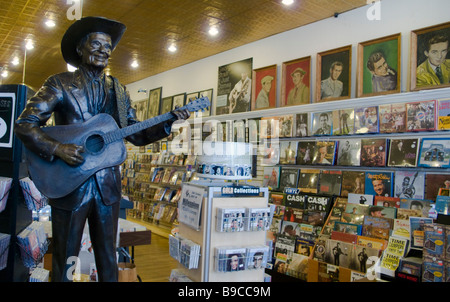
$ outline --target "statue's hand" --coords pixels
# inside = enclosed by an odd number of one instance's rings
[[[84,158],[83,157],[80,153],[84,152],[84,147],[73,144],[59,144],[55,151],[55,155],[62,159],[64,161],[68,164],[73,166],[78,165],[84,162]]]

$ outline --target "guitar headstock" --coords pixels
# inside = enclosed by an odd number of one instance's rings
[[[200,110],[204,111],[205,108],[209,108],[211,104],[207,96],[202,96],[202,97],[194,99],[191,99],[191,101],[183,107],[180,109],[187,109],[191,112],[195,112]]]

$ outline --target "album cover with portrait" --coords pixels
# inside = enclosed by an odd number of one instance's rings
[[[393,186],[394,178],[393,172],[389,171],[372,171],[366,172],[365,183],[365,194],[368,194],[376,196],[393,196]]]
[[[353,134],[354,132],[354,110],[353,108],[349,108],[347,109],[339,109],[333,110],[332,115],[332,123],[333,127],[332,134],[335,135],[344,135]]]
[[[299,170],[298,168],[288,167],[282,167],[280,177],[280,182],[279,187],[282,192],[285,188],[297,188]]]
[[[279,137],[292,137],[293,135],[294,117],[291,113],[291,115],[286,115],[280,116],[278,117],[279,127]]]
[[[300,137],[304,137],[309,136],[310,126],[310,122],[309,113],[297,113],[299,114],[295,114],[293,136]]]
[[[337,165],[348,166],[360,166],[361,146],[361,139],[341,139],[338,143],[337,161]]]
[[[425,172],[417,171],[399,170],[395,171],[394,178],[395,187],[394,188],[394,193],[395,197],[402,198],[410,198],[425,199]]]
[[[409,138],[407,139],[403,138],[401,139],[391,139],[389,142],[390,148],[389,146],[387,166],[394,167],[416,167],[417,165],[419,146],[419,138]]]
[[[378,106],[370,106],[368,107],[359,107],[354,109],[355,118],[354,119],[354,133],[378,133],[379,131],[378,110]]]
[[[296,141],[280,141],[280,164],[287,164],[296,165],[297,149],[298,142]]]
[[[342,177],[341,196],[343,197],[347,197],[349,193],[360,194],[364,194],[365,190],[365,172],[363,171],[347,170],[343,170],[342,173]]]
[[[332,134],[333,125],[332,122],[332,111],[329,111],[325,112],[314,112],[312,115],[312,135],[319,136],[333,135]]]
[[[316,141],[300,141],[298,142],[297,151],[297,157],[296,164],[299,165],[311,165],[313,162],[313,155],[316,143]]]
[[[273,189],[277,189],[279,186],[279,182],[281,166],[265,166],[263,170],[263,184],[262,182],[263,187],[270,187]]]
[[[316,165],[334,165],[335,161],[336,147],[336,141],[317,141],[313,152],[313,156],[312,163]]]

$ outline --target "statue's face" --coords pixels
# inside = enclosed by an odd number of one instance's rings
[[[77,49],[78,54],[80,55],[81,59],[83,65],[89,65],[96,68],[104,69],[108,64],[108,60],[111,54],[112,50],[112,44],[110,36],[104,33],[92,33],[88,35],[86,42]]]

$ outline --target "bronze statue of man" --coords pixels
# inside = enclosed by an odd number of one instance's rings
[[[73,23],[67,30],[62,39],[61,49],[64,60],[78,69],[74,72],[65,72],[50,76],[39,90],[28,102],[15,124],[15,133],[22,141],[27,149],[37,154],[42,158],[51,162],[57,157],[72,167],[76,167],[84,162],[84,148],[78,145],[60,142],[46,134],[41,128],[53,114],[56,125],[67,125],[81,123],[100,113],[106,113],[113,117],[121,128],[137,122],[135,109],[131,107],[129,94],[117,79],[104,73],[110,56],[126,29],[125,25],[119,22],[100,17],[85,17]],[[121,197],[121,178],[119,166],[111,166],[98,171],[69,194],[61,198],[48,199],[52,210],[52,228],[53,242],[52,281],[72,281],[70,273],[74,264],[73,259],[78,256],[83,229],[87,220],[93,246],[99,281],[118,281],[116,253],[116,240],[119,208]],[[129,136],[125,139],[138,147],[157,141],[169,135],[173,121],[167,121]],[[190,114],[187,110],[176,109],[172,112],[174,116],[173,120],[189,118]]]

